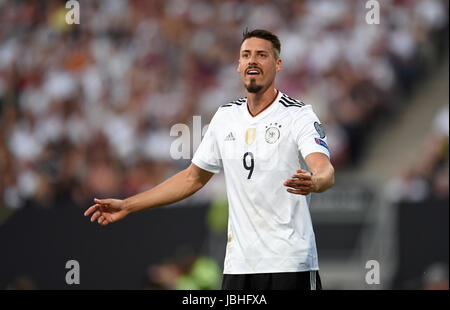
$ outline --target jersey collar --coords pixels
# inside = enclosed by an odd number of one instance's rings
[[[248,107],[248,102],[246,99],[244,108],[245,110],[245,116],[247,120],[251,123],[254,123],[258,121],[266,116],[272,112],[277,106],[275,103],[279,100],[282,94],[279,90],[277,90],[277,94],[272,102],[263,110],[256,115],[255,116],[251,115],[249,110]]]

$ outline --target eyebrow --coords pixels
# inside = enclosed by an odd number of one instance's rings
[[[268,51],[264,50],[256,50],[257,53],[270,53]],[[245,50],[241,51],[241,53],[248,52],[252,52],[249,50]]]

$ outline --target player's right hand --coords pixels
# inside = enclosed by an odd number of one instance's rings
[[[99,199],[95,198],[94,200],[95,204],[90,207],[85,211],[84,216],[88,216],[93,214],[91,218],[91,222],[97,221],[100,225],[105,226],[111,223],[116,222],[122,219],[128,215],[128,211],[124,207],[124,200],[114,199]]]

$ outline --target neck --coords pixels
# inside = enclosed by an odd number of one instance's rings
[[[261,112],[265,109],[271,104],[272,104],[275,99],[278,92],[277,91],[274,87],[273,85],[272,85],[262,92],[256,93],[251,93],[247,91],[247,103],[248,109],[251,115],[255,116]]]

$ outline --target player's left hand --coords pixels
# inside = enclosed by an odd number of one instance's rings
[[[287,187],[287,191],[294,194],[307,195],[311,192],[313,191],[313,186],[312,175],[308,171],[301,169],[297,169],[297,173],[291,176],[291,178],[287,180],[282,184]]]

